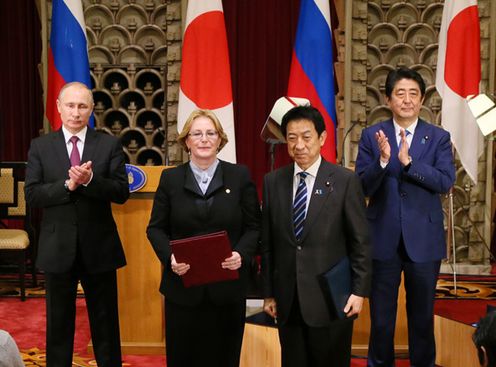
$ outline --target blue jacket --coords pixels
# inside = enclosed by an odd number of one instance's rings
[[[419,119],[409,151],[412,161],[411,166],[403,167],[399,161],[393,120],[381,122],[363,130],[356,165],[356,172],[360,176],[364,192],[369,199],[367,214],[370,226],[373,258],[380,260],[391,259],[396,252],[402,234],[407,253],[414,262],[422,262],[439,260],[445,257],[446,249],[442,208],[440,194],[448,192],[455,180],[455,170],[449,133],[442,129]],[[374,134],[381,129],[389,139],[391,150],[390,163],[383,169],[380,165],[380,154]]]

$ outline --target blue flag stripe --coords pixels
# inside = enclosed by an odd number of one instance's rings
[[[86,38],[80,25],[70,10],[62,0],[54,0],[52,14],[52,29],[50,37],[50,45],[53,54],[55,67],[66,82],[73,81],[79,81],[91,88],[89,69],[89,63]]]
[[[335,92],[334,87],[333,57],[332,52],[332,35],[328,24],[317,6],[313,0],[302,0],[301,4],[299,20],[296,36],[295,45],[295,53],[304,71],[315,87],[322,102],[334,122],[336,122],[336,117],[334,105]]]

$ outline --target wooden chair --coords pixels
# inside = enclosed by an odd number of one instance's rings
[[[33,286],[37,286],[36,271],[34,262],[36,254],[36,246],[34,246],[36,237],[34,229],[31,222],[31,210],[27,207],[24,195],[24,180],[25,176],[26,162],[0,162],[0,256],[7,258],[14,258],[18,266],[20,287],[20,297],[23,302],[25,299],[25,283],[26,261],[29,257]],[[24,229],[17,229],[9,228],[7,220],[22,219]]]

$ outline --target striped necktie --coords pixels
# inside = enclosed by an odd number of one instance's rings
[[[303,231],[306,214],[307,192],[307,187],[305,181],[305,179],[308,174],[307,172],[300,172],[298,175],[300,176],[300,180],[297,188],[293,205],[293,219],[295,236],[297,240],[300,240]]]
[[[399,133],[400,137],[399,144],[398,143],[398,148],[400,151],[402,144],[401,133],[400,135]],[[411,132],[407,130],[405,130],[405,138],[408,139],[408,136],[411,135]]]

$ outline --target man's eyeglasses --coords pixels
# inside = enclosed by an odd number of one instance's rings
[[[211,140],[215,140],[218,136],[218,132],[216,131],[208,130],[210,131],[203,132],[199,131],[195,131],[191,133],[187,134],[194,140],[199,140],[203,138],[204,136],[208,139]]]

